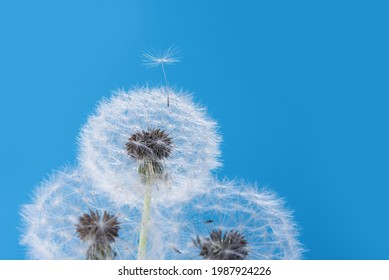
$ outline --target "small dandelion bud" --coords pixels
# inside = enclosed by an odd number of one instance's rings
[[[197,236],[196,239],[193,239],[194,245],[200,249],[199,255],[204,259],[213,260],[242,260],[246,258],[248,254],[248,249],[247,242],[243,235],[237,231],[232,230],[223,233],[222,230],[213,230],[208,237],[201,237]]]
[[[119,227],[119,223],[115,216],[111,215],[104,211],[102,216],[97,212],[90,210],[89,214],[84,214],[79,218],[79,222],[76,226],[76,230],[80,239],[86,242],[90,242],[91,244],[87,252],[87,259],[99,260],[104,259],[114,259],[116,254],[112,250],[111,243],[113,243],[118,236]]]

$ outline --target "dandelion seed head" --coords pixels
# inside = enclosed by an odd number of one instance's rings
[[[145,191],[143,178],[138,175],[144,173],[145,164],[151,162],[147,159],[152,158],[151,163],[156,174],[161,176],[153,184],[153,204],[168,205],[188,200],[196,194],[207,192],[208,188],[205,183],[209,180],[212,171],[221,166],[219,158],[220,153],[219,144],[221,140],[217,132],[216,123],[206,115],[205,109],[194,103],[189,95],[169,88],[139,88],[128,91],[119,91],[110,98],[101,102],[96,111],[88,120],[81,132],[79,140],[80,145],[79,162],[84,171],[91,179],[96,187],[114,200],[123,204],[127,203],[133,204],[142,199]],[[170,98],[170,106],[166,107],[166,98],[167,90]]]
[[[180,216],[176,218],[182,222],[182,234],[172,246],[180,250],[182,254],[174,254],[173,250],[170,259],[246,259],[250,260],[267,259],[301,259],[303,250],[298,238],[298,233],[291,212],[286,209],[282,200],[273,193],[248,184],[227,181],[219,182],[213,181],[210,186],[210,193],[198,195],[182,207]]]
[[[108,198],[94,188],[92,183],[82,172],[79,168],[68,168],[56,172],[48,179],[44,181],[35,189],[32,203],[23,206],[21,212],[23,225],[22,230],[21,244],[27,249],[27,257],[31,259],[52,260],[76,259],[74,260],[92,259],[136,259],[139,239],[139,228],[141,220],[141,211],[136,207],[129,205],[124,206]],[[147,252],[149,259],[165,259],[167,249],[160,244],[171,242],[172,237],[168,234],[168,230],[173,223],[167,215],[153,208],[149,227],[151,232]],[[56,200],[59,196],[62,200]]]

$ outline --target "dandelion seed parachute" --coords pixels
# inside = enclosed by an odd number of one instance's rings
[[[21,244],[27,247],[29,259],[93,259],[100,255],[105,259],[136,259],[138,245],[141,214],[138,209],[128,206],[120,206],[103,196],[94,189],[87,177],[82,174],[79,169],[69,169],[55,173],[35,190],[32,203],[23,206],[22,211],[23,230]],[[149,225],[150,231],[150,239],[147,249],[147,255],[149,259],[164,259],[166,254],[161,242],[169,240],[169,235],[164,233],[169,226],[169,221],[154,211]]]
[[[177,259],[228,259],[232,260],[247,259],[269,259],[300,259],[302,255],[302,247],[297,238],[298,234],[290,212],[285,209],[283,201],[268,191],[260,190],[256,187],[232,182],[215,183],[210,194],[197,196],[183,207],[181,219],[183,229],[176,230],[182,232],[179,239],[174,244],[174,248],[180,251],[180,255],[172,251],[168,258]]]
[[[180,58],[178,57],[179,51],[180,53],[179,48],[172,46],[170,46],[170,47],[162,52],[158,52],[154,50],[150,51],[143,52],[142,55],[144,65],[150,68],[155,67],[157,67],[162,64],[173,64],[179,62],[180,62]]]
[[[169,139],[169,150],[167,156],[158,158],[153,164],[155,169],[164,171],[164,176],[154,182],[152,204],[168,205],[182,202],[189,199],[193,196],[207,191],[207,187],[204,183],[210,178],[210,171],[220,166],[219,157],[219,146],[220,138],[216,131],[216,123],[206,116],[204,109],[194,104],[189,96],[181,92],[175,92],[172,88],[162,87],[158,88],[138,88],[127,92],[119,91],[111,98],[100,103],[95,114],[90,116],[86,124],[82,129],[79,140],[80,148],[79,163],[98,188],[120,203],[136,204],[144,194],[144,185],[139,178],[139,167],[142,163],[142,157],[137,160],[133,153],[130,157],[128,147],[132,151],[136,151],[129,141],[140,138],[140,134],[155,131],[159,131]],[[166,107],[166,98],[168,94],[170,99],[170,105]]]

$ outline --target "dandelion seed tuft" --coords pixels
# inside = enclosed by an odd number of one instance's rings
[[[90,214],[84,214],[79,218],[79,222],[76,226],[76,230],[78,234],[80,239],[86,241],[90,241],[103,244],[110,243],[114,242],[115,238],[118,237],[119,225],[117,218],[113,215],[111,215],[104,211],[102,216],[96,211],[90,211]]]
[[[264,259],[271,260],[281,259],[285,260],[292,259],[300,259],[303,249],[298,239],[298,232],[293,220],[292,213],[285,208],[284,202],[273,193],[255,186],[226,181],[222,182],[213,181],[209,184],[210,192],[196,196],[179,211],[179,216],[174,218],[181,221],[182,228],[177,231],[183,232],[172,246],[179,249],[183,254],[177,254],[172,250],[172,259],[242,259],[253,260]]]
[[[153,67],[157,67],[164,64],[166,65],[168,64],[172,64],[180,62],[180,58],[178,56],[180,52],[179,48],[172,46],[170,46],[170,47],[163,51],[155,51],[155,50],[143,52],[142,55],[143,61],[146,66],[151,68]]]
[[[117,218],[113,215],[108,214],[105,210],[102,217],[99,212],[90,210],[90,214],[84,213],[80,218],[79,216],[79,221],[76,225],[76,230],[80,239],[91,244],[87,252],[87,259],[95,260],[112,259],[116,258],[116,252],[114,252],[111,246],[111,242],[112,244],[118,236],[119,228],[119,224]]]
[[[237,231],[233,230],[226,232],[222,232],[222,230],[212,230],[208,237],[203,237],[197,236],[196,239],[193,239],[194,245],[200,249],[199,255],[204,259],[213,260],[242,260],[246,258],[248,254],[248,249],[247,242],[245,238],[242,234]]]
[[[126,145],[127,149],[127,153],[135,160],[160,160],[166,158],[171,154],[172,146],[172,140],[167,133],[160,129],[151,129],[146,131],[136,132],[129,138],[129,140]]]

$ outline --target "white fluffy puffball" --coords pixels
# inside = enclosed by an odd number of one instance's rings
[[[90,180],[77,169],[68,169],[55,173],[35,189],[32,203],[23,206],[21,214],[23,222],[21,244],[27,247],[27,256],[31,259],[49,260],[84,259],[137,259],[140,227],[141,223],[141,210],[127,205],[122,207],[100,194],[92,186]],[[173,227],[166,215],[152,209],[151,218],[149,222],[149,239],[147,247],[147,259],[165,259],[171,248],[161,245],[172,242],[173,237],[168,231]]]
[[[220,153],[219,146],[221,139],[216,130],[216,123],[206,115],[205,109],[193,103],[189,95],[166,87],[152,88],[143,87],[128,91],[118,91],[110,98],[101,102],[94,114],[90,116],[82,131],[79,139],[80,149],[79,162],[84,171],[92,180],[97,187],[115,201],[141,207],[144,194],[145,187],[140,174],[145,164],[145,156],[154,155],[153,168],[161,173],[158,180],[153,180],[153,204],[173,205],[188,200],[195,195],[207,192],[207,183],[211,175],[211,171],[220,166],[219,157]]]
[[[291,212],[286,209],[283,201],[272,192],[266,190],[262,190],[255,186],[226,181],[221,183],[215,181],[211,187],[212,191],[205,195],[198,195],[189,202],[185,204],[180,212],[181,227],[175,229],[174,235],[178,237],[172,246],[177,249],[169,254],[168,259],[199,259],[222,260],[238,260],[242,259],[257,260],[261,259],[270,260],[282,260],[301,259],[303,250],[302,246],[298,240],[298,232]]]

